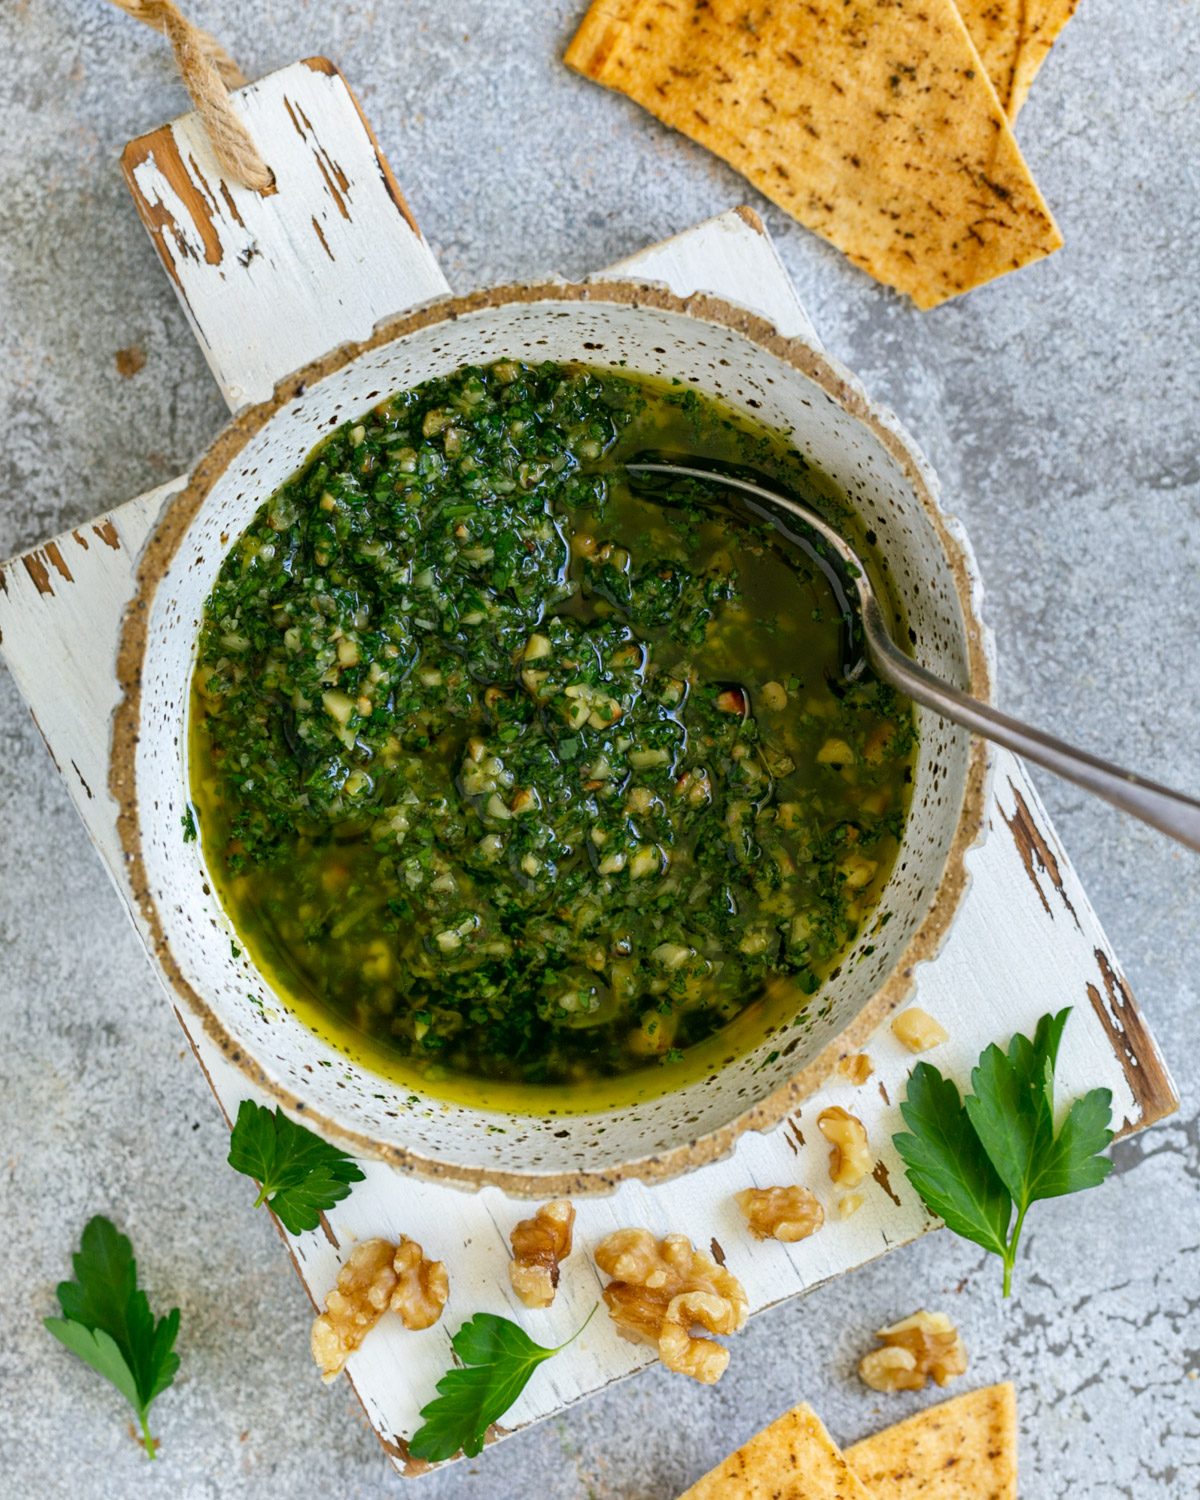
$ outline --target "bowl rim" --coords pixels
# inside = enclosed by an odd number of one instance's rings
[[[783,335],[765,318],[721,297],[699,292],[682,298],[658,283],[620,280],[575,283],[555,280],[502,285],[437,301],[381,321],[365,339],[342,345],[280,380],[269,398],[234,415],[191,470],[186,486],[170,499],[138,558],[134,592],[123,614],[116,664],[120,697],[113,714],[109,790],[117,805],[117,830],[131,891],[150,948],[174,993],[231,1065],[279,1105],[308,1121],[319,1134],[354,1155],[378,1160],[424,1179],[475,1191],[488,1185],[522,1198],[608,1193],[624,1181],[662,1182],[729,1155],[744,1132],[769,1130],[824,1083],[841,1058],[858,1049],[915,990],[915,966],[938,955],[971,882],[965,856],[986,835],[986,812],[992,756],[988,742],[972,736],[962,801],[944,868],[925,915],[889,974],[852,1022],[804,1067],[725,1124],[662,1152],[595,1170],[526,1172],[451,1163],[399,1145],[383,1143],[314,1108],[267,1072],[184,976],[173,955],[149,882],[142,851],[135,766],[141,725],[141,682],[152,602],[169,566],[212,489],[245,446],[285,404],[368,351],[439,323],[514,304],[596,302],[669,311],[743,335],[807,377],[871,432],[900,467],[927,516],[949,565],[965,627],[970,692],[990,701],[993,684],[990,635],[979,614],[982,590],[970,545],[961,527],[940,505],[935,475],[892,414],[871,401],[854,375],[802,338]]]

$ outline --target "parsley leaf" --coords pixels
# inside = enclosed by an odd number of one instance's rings
[[[155,1398],[170,1386],[181,1362],[173,1349],[179,1325],[178,1307],[156,1322],[144,1291],[137,1288],[137,1269],[130,1242],[105,1216],[92,1217],[83,1231],[80,1250],[71,1260],[77,1281],[61,1283],[56,1290],[63,1317],[44,1319],[46,1330],[117,1388],[137,1414],[147,1456],[155,1458],[157,1445],[148,1428],[148,1412]]]
[[[910,1180],[926,1204],[955,1232],[1002,1257],[1004,1296],[1010,1295],[1013,1268],[1026,1215],[1032,1203],[1097,1186],[1111,1171],[1111,1162],[1100,1154],[1111,1141],[1111,1091],[1099,1088],[1074,1101],[1056,1131],[1054,1077],[1060,1043],[1071,1010],[1042,1016],[1032,1038],[1015,1034],[1006,1052],[994,1043],[985,1050],[972,1073],[972,1094],[962,1101],[955,1085],[926,1062],[913,1068],[901,1113],[911,1133],[893,1137]]]
[[[907,1177],[927,1205],[952,1231],[994,1253],[1004,1255],[1012,1200],[976,1135],[956,1085],[928,1063],[917,1063],[909,1079],[906,1101],[901,1105],[901,1115],[912,1133],[896,1135],[893,1142],[905,1164]]]
[[[481,1452],[488,1428],[515,1403],[538,1365],[567,1345],[548,1348],[536,1344],[514,1322],[494,1314],[478,1313],[460,1328],[450,1342],[463,1367],[452,1367],[437,1384],[439,1395],[421,1410],[422,1424],[409,1443],[410,1455],[432,1462],[447,1460],[460,1451],[470,1458]],[[594,1311],[567,1343],[578,1337],[593,1315]]]
[[[259,1181],[260,1191],[254,1206],[267,1202],[288,1231],[295,1234],[318,1227],[320,1214],[349,1195],[351,1184],[363,1180],[365,1174],[348,1155],[306,1129],[292,1122],[278,1107],[273,1111],[251,1100],[242,1100],[232,1133],[228,1161],[231,1167]]]
[[[985,1050],[972,1074],[973,1095],[965,1106],[978,1136],[984,1143],[1001,1179],[1014,1201],[1020,1198],[1023,1180],[1053,1143],[1053,1073],[1062,1032],[1069,1012],[1065,1010],[1054,1016],[1042,1016],[1032,1040],[1019,1034],[1012,1037],[1007,1054],[994,1043]]]

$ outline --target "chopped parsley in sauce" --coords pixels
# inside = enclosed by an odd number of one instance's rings
[[[659,1092],[753,1038],[755,1015],[787,1026],[837,964],[867,920],[892,869],[906,813],[915,730],[909,704],[867,673],[848,684],[840,674],[841,616],[828,578],[751,514],[702,502],[685,483],[649,498],[631,492],[621,462],[641,449],[668,446],[757,466],[849,526],[832,488],[777,436],[687,388],[583,367],[498,362],[403,391],[324,440],[297,475],[268,500],[227,556],[204,612],[193,686],[191,778],[206,858],[241,942],[303,1018],[372,1065],[430,1088],[509,1086],[535,1109],[635,1073]]]

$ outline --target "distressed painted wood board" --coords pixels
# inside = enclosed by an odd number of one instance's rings
[[[553,1310],[529,1314],[507,1290],[508,1230],[530,1208],[490,1188],[474,1195],[405,1178],[378,1164],[318,1232],[282,1236],[314,1303],[323,1301],[346,1249],[358,1238],[408,1233],[451,1267],[452,1297],[441,1324],[417,1335],[383,1324],[352,1359],[347,1372],[380,1439],[398,1467],[406,1470],[406,1441],[449,1358],[448,1337],[471,1312],[483,1309],[515,1315],[540,1342],[559,1343],[587,1316],[601,1285],[586,1251],[608,1230],[628,1223],[715,1239],[759,1312],[910,1241],[933,1227],[889,1146],[909,1057],[884,1028],[869,1047],[877,1071],[863,1088],[833,1082],[775,1133],[743,1136],[731,1158],[656,1188],[627,1182],[612,1197],[579,1201],[576,1245]],[[439,270],[406,214],[377,202],[364,219],[371,246],[355,243],[358,205],[371,192],[370,171],[388,174],[347,89],[326,65],[298,64],[255,86],[257,133],[288,205],[227,188],[188,118],[150,136],[132,185],[145,219],[161,163],[175,154],[194,190],[175,180],[175,228],[150,227],[161,255],[174,264],[176,289],[232,408],[260,397],[292,366],[445,289]],[[1122,1130],[1141,1129],[1176,1107],[1173,1086],[1093,910],[1020,763],[999,753],[987,838],[969,857],[972,887],[941,956],[918,971],[917,1001],[942,1020],[952,1036],[936,1060],[961,1078],[987,1041],[1031,1025],[1051,1003],[1076,1006],[1061,1062],[1065,1090],[1109,1085]],[[123,900],[130,906],[108,783],[110,716],[118,698],[114,666],[119,621],[132,593],[137,555],[160,513],[185,482],[181,477],[25,555],[0,569],[0,648]],[[738,209],[623,261],[604,274],[666,281],[679,295],[705,289],[751,306],[788,333],[817,341],[768,237],[752,212]],[[833,1209],[815,1115],[834,1101],[856,1109],[868,1126],[879,1164],[860,1213],[795,1246],[750,1241],[730,1197],[740,1187],[798,1180],[817,1188]],[[508,1417],[510,1431],[548,1416],[647,1363],[648,1353],[622,1341],[598,1318],[579,1341],[541,1371]],[[183,1016],[178,1017],[227,1117],[252,1090]],[[297,105],[319,135],[324,170],[280,174],[277,131],[292,132]],[[323,259],[318,235],[292,232],[330,209],[329,181],[355,186],[347,219],[336,208],[338,260]],[[407,258],[408,274],[364,284],[363,266],[388,260],[390,249]],[[330,266],[342,266],[356,286],[334,296]],[[243,263],[244,230],[253,221],[258,252]],[[204,244],[203,226],[218,236],[212,254],[179,249]],[[345,165],[365,162],[368,146],[377,165],[360,178]],[[229,282],[237,275],[263,282],[257,292]],[[233,207],[209,217],[213,200]],[[287,306],[294,326],[277,328]],[[286,99],[272,117],[265,101]],[[737,1341],[728,1379],[737,1379]]]
[[[202,125],[193,113],[128,143],[121,162],[137,208],[231,410],[266,399],[279,378],[340,345],[368,334],[382,313],[413,307],[448,293],[449,287],[419,231],[387,161],[342,74],[324,58],[313,58],[272,74],[238,92],[238,108],[275,175],[275,191],[262,195],[223,180]]]

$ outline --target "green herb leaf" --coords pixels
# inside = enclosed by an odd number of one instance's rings
[[[179,1326],[178,1308],[156,1322],[145,1294],[137,1285],[137,1269],[130,1242],[108,1219],[96,1215],[84,1228],[80,1248],[72,1263],[77,1281],[61,1283],[56,1291],[64,1317],[44,1319],[44,1325],[51,1334],[117,1388],[137,1414],[147,1455],[154,1458],[157,1446],[148,1429],[148,1412],[155,1398],[172,1384],[180,1359],[173,1349]]]
[[[228,1162],[234,1169],[259,1181],[260,1190],[255,1207],[267,1201],[286,1229],[294,1235],[318,1227],[320,1214],[349,1195],[351,1184],[363,1180],[365,1174],[348,1155],[292,1121],[278,1107],[273,1111],[250,1100],[243,1100],[232,1132]]]
[[[976,1136],[956,1085],[928,1063],[917,1063],[909,1079],[906,1101],[901,1105],[901,1114],[912,1134],[897,1134],[892,1140],[905,1164],[906,1174],[928,1208],[939,1216],[952,1231],[994,1253],[1004,1255],[1012,1207],[1011,1198]]]
[[[1012,1037],[1007,1054],[993,1043],[985,1050],[972,1074],[972,1093],[965,1106],[977,1135],[1012,1198],[1019,1204],[1030,1175],[1053,1143],[1053,1078],[1059,1045],[1069,1010],[1041,1017],[1032,1040],[1020,1034]]]
[[[1099,1155],[1112,1142],[1111,1115],[1112,1093],[1100,1087],[1073,1102],[1049,1150],[1041,1161],[1030,1185],[1030,1202],[1065,1195],[1097,1186],[1107,1178],[1113,1168],[1110,1158]]]
[[[566,1344],[549,1349],[535,1343],[514,1322],[494,1314],[478,1313],[452,1337],[452,1349],[465,1368],[451,1368],[436,1385],[439,1395],[421,1410],[423,1423],[409,1443],[411,1456],[436,1463],[451,1458],[460,1450],[467,1456],[475,1456],[482,1450],[488,1428],[514,1404],[539,1364],[559,1352]],[[567,1343],[571,1342],[587,1325],[591,1315]]]
[[[1111,1091],[1099,1088],[1074,1101],[1060,1127],[1055,1129],[1054,1073],[1070,1008],[1040,1018],[1033,1038],[1015,1035],[1006,1052],[994,1044],[986,1048],[972,1074],[973,1093],[961,1101],[956,1086],[925,1062],[914,1067],[901,1113],[911,1132],[893,1137],[909,1178],[927,1206],[954,1231],[1002,1257],[1004,1296],[1010,1295],[1012,1274],[1026,1213],[1034,1202],[1094,1187],[1108,1176],[1112,1163],[1099,1154],[1111,1141]]]

